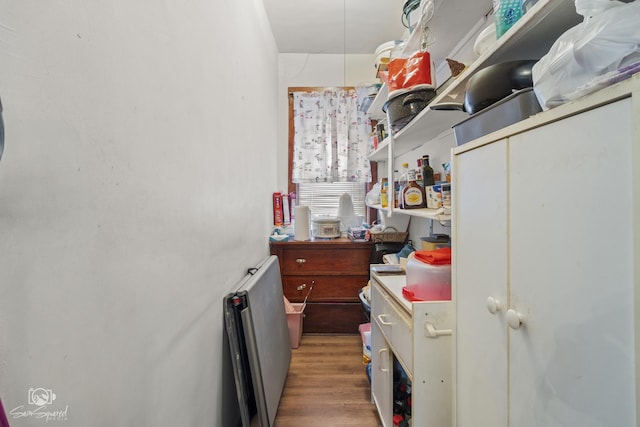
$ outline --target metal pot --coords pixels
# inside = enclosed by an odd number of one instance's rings
[[[494,64],[486,67],[475,73],[468,81],[465,87],[464,103],[442,103],[431,105],[430,108],[434,110],[455,110],[464,111],[470,114],[474,114],[509,96],[515,91],[533,87],[532,74],[532,67],[538,60],[518,60]]]
[[[399,93],[388,99],[382,107],[383,112],[387,113],[390,125],[392,130],[397,131],[401,129],[426,107],[429,102],[435,97],[436,93],[435,89],[431,88],[424,88],[418,87],[405,92]]]

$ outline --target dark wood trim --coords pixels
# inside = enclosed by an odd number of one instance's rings
[[[288,102],[289,106],[288,111],[289,120],[288,133],[288,192],[291,193],[295,192],[296,188],[295,184],[292,181],[292,164],[294,148],[294,131],[293,100],[293,96],[291,90],[289,91]]]
[[[371,167],[372,181],[369,183],[367,191],[371,191],[373,187],[378,181],[378,162],[371,162]],[[368,208],[369,219],[369,223],[371,223],[377,219],[377,210],[372,208]]]

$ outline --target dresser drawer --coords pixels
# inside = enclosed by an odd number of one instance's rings
[[[299,274],[320,273],[337,275],[352,274],[356,274],[369,275],[369,262],[371,254],[371,248],[336,249],[327,246],[315,248],[285,248],[282,252],[282,257],[280,260],[282,275]]]
[[[359,334],[358,326],[365,322],[361,304],[351,303],[326,304],[324,303],[307,303],[304,313],[303,326],[303,334],[312,333],[337,334]]]
[[[358,291],[368,283],[368,276],[363,275],[361,276],[283,276],[283,294],[292,302],[302,302],[308,293],[313,282],[313,289],[309,295],[308,302],[359,302]]]
[[[371,295],[372,301],[372,318],[376,323],[405,368],[406,369],[412,370],[412,354],[413,350],[412,333],[412,320],[405,310],[399,307],[383,289],[372,279]]]

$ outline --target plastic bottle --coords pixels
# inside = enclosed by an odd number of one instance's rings
[[[412,209],[423,208],[426,206],[425,201],[426,201],[425,192],[424,188],[416,183],[414,170],[408,170],[408,183],[404,186],[402,194],[402,207],[405,209]]]
[[[382,208],[387,208],[388,206],[388,192],[387,194],[388,188],[388,182],[387,178],[382,178],[380,194],[381,204]]]

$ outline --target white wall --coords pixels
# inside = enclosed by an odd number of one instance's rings
[[[271,221],[271,193],[277,188],[276,155],[278,56],[261,1],[223,2],[196,0],[191,2],[46,0],[0,2],[0,86],[6,129],[6,148],[0,166],[0,396],[7,411],[22,406],[29,411],[28,389],[40,387],[53,390],[57,398],[46,411],[66,411],[66,420],[47,422],[52,426],[228,426],[234,413],[235,394],[223,386],[231,372],[224,362],[222,299],[245,273],[268,255],[267,237]],[[11,427],[45,425],[45,420],[30,416],[14,419],[10,416]]]

